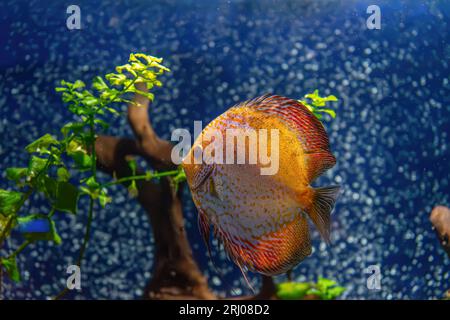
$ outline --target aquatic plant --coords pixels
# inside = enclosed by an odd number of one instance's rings
[[[12,280],[17,282],[21,280],[20,272],[17,265],[17,256],[27,247],[37,241],[51,241],[57,244],[62,243],[53,218],[55,214],[77,214],[79,197],[86,196],[90,199],[87,211],[87,220],[83,241],[76,264],[80,267],[87,246],[96,202],[103,208],[111,201],[107,187],[121,183],[129,183],[129,192],[136,195],[136,180],[147,180],[169,176],[175,176],[174,183],[177,184],[183,180],[184,174],[180,169],[162,172],[148,171],[141,175],[136,175],[136,163],[133,159],[128,162],[133,175],[111,181],[100,181],[97,174],[97,161],[95,149],[97,133],[106,130],[109,126],[107,120],[110,115],[119,115],[121,112],[118,106],[122,103],[135,103],[127,97],[131,94],[138,94],[151,101],[154,97],[153,93],[138,89],[144,87],[148,89],[162,85],[159,76],[170,70],[162,64],[162,59],[143,54],[131,54],[127,64],[116,67],[116,72],[107,74],[104,78],[98,76],[94,78],[90,90],[80,79],[74,82],[62,81],[56,91],[62,94],[62,99],[71,113],[75,115],[76,120],[65,124],[61,129],[61,135],[59,139],[47,133],[24,148],[31,155],[27,167],[15,167],[6,169],[6,177],[15,183],[17,190],[0,190],[0,248],[15,228],[23,235],[24,241],[19,247],[9,254],[0,258],[1,265]],[[38,194],[47,200],[49,211],[36,213],[27,211],[23,204],[34,194]]]
[[[2,268],[16,283],[22,279],[17,263],[18,254],[37,241],[50,241],[60,245],[62,239],[58,234],[55,214],[77,214],[81,211],[88,213],[83,239],[76,263],[80,267],[89,241],[95,207],[104,207],[112,200],[108,193],[108,188],[117,184],[124,185],[146,210],[154,229],[155,247],[154,274],[145,291],[146,298],[213,298],[206,281],[193,257],[184,227],[181,194],[177,186],[186,179],[184,172],[169,160],[173,144],[156,136],[148,115],[148,106],[155,96],[149,90],[162,85],[159,76],[171,70],[162,65],[162,59],[142,54],[131,54],[128,63],[117,67],[115,73],[109,73],[104,78],[95,76],[90,89],[80,80],[73,82],[62,81],[55,91],[62,93],[62,100],[76,119],[62,126],[60,138],[47,133],[24,148],[31,155],[27,167],[6,168],[6,177],[16,185],[16,190],[0,190],[0,249],[14,229],[23,235],[24,242],[16,248],[4,248],[13,251],[0,257],[0,287]],[[120,107],[123,103],[128,103],[128,118],[136,139],[110,137],[99,134],[109,129],[108,117],[122,115]],[[323,112],[336,116],[325,107],[326,101],[337,101],[331,97],[321,98],[316,91],[305,97],[313,102],[300,100],[320,118]],[[36,193],[48,202],[48,212],[28,212],[25,203]],[[324,298],[333,298],[338,291],[321,281],[314,285],[308,285],[308,289]],[[272,278],[263,276],[263,285],[257,297],[270,297],[276,293]],[[155,170],[142,171],[132,157],[136,155],[143,157]],[[289,296],[289,284],[279,284],[281,298]],[[83,210],[78,207],[79,197],[88,197],[88,207]],[[105,181],[98,176],[97,169],[108,173],[115,179]],[[54,298],[61,298],[68,291],[67,287]],[[298,294],[300,284],[295,284],[294,288]]]
[[[343,287],[338,285],[335,281],[321,277],[319,277],[317,282],[313,283],[307,282],[284,282],[277,285],[276,295],[279,299],[288,300],[313,299],[326,300],[331,300],[335,299],[344,293],[346,289]]]
[[[307,100],[297,100],[304,105],[320,120],[323,118],[324,113],[329,115],[333,118],[337,117],[336,116],[336,112],[332,109],[326,107],[328,102],[334,102],[339,100],[335,95],[330,95],[322,98],[319,94],[319,90],[316,89],[313,93],[306,94],[304,97]]]

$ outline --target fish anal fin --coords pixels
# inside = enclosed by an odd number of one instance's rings
[[[305,156],[307,163],[307,178],[310,183],[313,181],[328,169],[333,167],[336,162],[335,156],[328,151],[324,150],[318,152],[306,154]]]
[[[253,293],[254,294],[256,294],[256,290],[254,288],[251,284],[247,276],[246,271],[245,271],[243,266],[238,262],[236,262],[236,263],[240,270],[247,285]]]
[[[321,235],[326,242],[330,244],[330,237],[331,219],[330,215],[339,194],[340,188],[339,186],[330,186],[326,187],[316,188],[311,188],[312,196],[311,203],[305,210],[311,219]]]
[[[212,255],[210,243],[210,231],[211,229],[210,222],[207,215],[206,214],[202,209],[198,209],[198,223],[200,232],[202,236],[204,242],[207,248],[207,253],[213,268],[217,274],[220,280],[224,283],[230,288],[233,293],[237,295],[237,294],[233,288],[229,287],[228,283],[222,280],[225,278],[225,274],[216,266],[212,258]],[[213,223],[213,228],[215,234],[217,229]]]

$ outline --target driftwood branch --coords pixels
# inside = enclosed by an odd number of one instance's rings
[[[432,211],[430,215],[430,220],[436,232],[436,234],[444,250],[447,254],[450,259],[450,209],[446,207],[442,206],[436,206]]]
[[[176,192],[168,177],[157,181],[137,181],[138,194],[137,199],[147,213],[153,230],[155,246],[155,256],[152,277],[146,288],[144,298],[149,299],[213,299],[217,297],[210,291],[206,280],[193,257],[184,226],[183,213],[180,191]],[[96,143],[96,151],[99,169],[118,178],[126,177],[131,175],[131,171],[127,163],[127,158],[134,155],[141,156],[147,160],[150,166],[157,170],[170,170],[176,168],[171,159],[172,143],[158,137],[151,123],[148,112],[149,103],[148,99],[140,95],[136,95],[133,100],[135,104],[129,104],[128,109],[128,117],[129,123],[134,133],[135,139],[106,136],[98,137]],[[253,297],[241,297],[245,299],[271,299],[274,295],[275,287],[271,278],[264,276],[262,289],[260,293]],[[138,90],[147,90],[141,85]]]

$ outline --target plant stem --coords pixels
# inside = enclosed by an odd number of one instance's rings
[[[88,240],[89,242],[93,218],[93,212],[95,200],[91,195],[90,197],[89,207],[88,214],[88,220],[87,222],[84,236],[83,241],[76,264],[80,269],[81,267],[82,261],[87,248]],[[96,181],[96,165],[95,142],[95,124],[94,119],[95,121],[94,115],[89,117],[89,122],[91,141],[90,149],[91,149],[92,158],[91,171],[94,178]],[[70,290],[66,287],[55,296],[51,299],[58,300],[65,296]]]
[[[21,252],[31,243],[33,242],[29,240],[26,241],[19,246],[9,257],[9,258],[14,257],[15,257]]]
[[[3,270],[0,266],[0,300],[3,300]]]
[[[86,250],[88,241],[89,241],[91,228],[93,217],[94,202],[94,198],[90,195],[90,201],[89,205],[88,218],[84,237],[77,264],[81,269],[81,264]],[[91,145],[90,145],[92,161],[91,167],[92,176],[96,182],[96,164],[95,141],[95,115],[92,115],[89,120],[90,128],[90,138]]]
[[[76,265],[81,268],[81,265],[87,246],[90,236],[91,229],[93,218],[94,199],[91,197],[90,199],[88,215],[88,219],[85,231],[83,242],[80,250],[79,255]]]
[[[144,175],[130,176],[122,178],[103,184],[102,187],[107,187],[113,185],[119,184],[130,181],[137,180],[147,180],[164,177],[169,176],[175,176],[179,174],[179,170],[171,170],[173,171],[168,171],[157,173],[150,175]]]
[[[6,236],[9,231],[9,230],[11,227],[13,219],[13,215],[12,215],[10,216],[9,216],[6,224],[4,229],[3,230],[1,235],[0,236],[0,248],[1,248],[3,243],[6,238]]]
[[[50,218],[54,215],[56,211],[55,212],[55,207],[52,207],[50,213],[49,211],[48,217]]]

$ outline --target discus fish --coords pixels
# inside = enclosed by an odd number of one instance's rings
[[[312,253],[307,216],[311,219],[325,241],[330,242],[330,216],[339,192],[339,186],[313,188],[310,184],[325,171],[335,165],[336,160],[329,148],[329,141],[323,125],[307,108],[298,101],[275,95],[265,95],[237,105],[229,109],[206,126],[195,142],[182,163],[198,214],[199,228],[210,254],[210,233],[211,227],[229,257],[241,270],[246,280],[245,270],[271,276],[287,272]],[[278,129],[279,137],[277,141],[267,134],[267,145],[279,142],[279,169],[274,175],[262,175],[260,170],[264,165],[258,156],[257,163],[232,164],[211,162],[202,160],[199,164],[192,163],[198,152],[206,149],[213,139],[208,137],[216,136],[213,132],[220,132],[225,138],[229,130],[237,128],[258,130],[267,129]],[[263,145],[263,141],[258,141],[258,148]],[[237,145],[232,149],[237,155]],[[246,156],[251,153],[246,148]],[[223,152],[227,151],[223,145]]]

